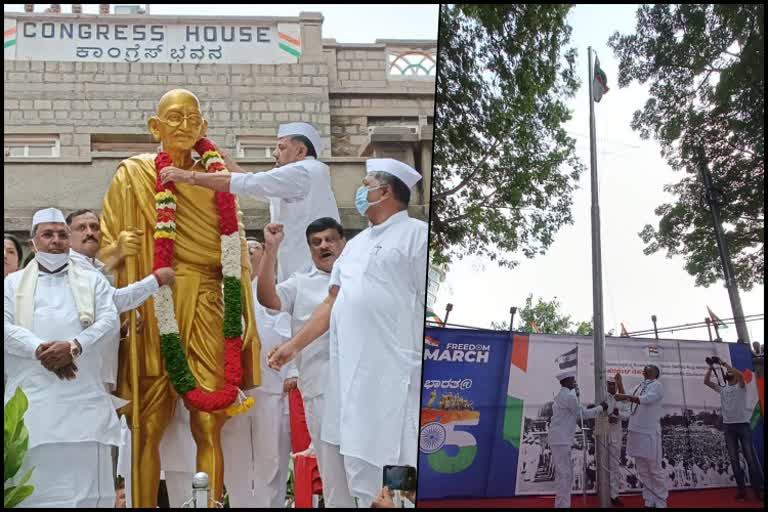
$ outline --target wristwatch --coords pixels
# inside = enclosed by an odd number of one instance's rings
[[[81,349],[77,342],[75,341],[71,341],[69,342],[70,346],[70,353],[72,357],[73,360],[77,359],[81,354]]]

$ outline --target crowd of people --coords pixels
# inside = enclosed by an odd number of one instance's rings
[[[684,425],[673,416],[661,416],[663,389],[658,379],[659,369],[649,364],[644,370],[645,380],[630,393],[625,393],[620,375],[608,377],[607,410],[609,421],[609,454],[612,500],[614,505],[621,505],[620,492],[641,490],[647,506],[665,507],[668,490],[737,486],[736,499],[744,499],[746,486],[751,485],[761,500],[763,482],[752,443],[742,373],[721,361],[726,383],[722,386],[712,383],[708,374],[704,384],[721,394],[722,406],[717,426],[699,421]],[[558,374],[562,389],[551,406],[545,405],[539,412],[539,418],[526,418],[520,444],[518,464],[519,489],[530,493],[536,483],[554,482],[557,491],[556,506],[569,506],[570,494],[582,492],[585,483],[588,491],[596,490],[597,468],[595,454],[594,424],[587,419],[600,414],[600,407],[587,408],[578,404],[572,372]],[[588,428],[586,437],[577,431],[581,415]],[[652,414],[638,406],[647,404],[657,407]],[[567,458],[554,456],[564,446]],[[739,444],[728,440],[730,430],[732,438],[739,437]],[[548,425],[545,418],[552,415]]]
[[[370,226],[349,241],[341,224],[328,167],[318,159],[324,143],[309,123],[290,123],[279,128],[274,155],[278,167],[266,172],[247,173],[223,151],[219,157],[210,149],[194,159],[193,149],[208,129],[197,98],[187,90],[174,90],[163,96],[148,126],[164,150],[160,155],[141,155],[122,162],[107,192],[100,217],[85,208],[66,216],[56,208],[45,208],[34,214],[30,233],[33,255],[26,267],[19,265],[24,249],[13,236],[5,234],[5,401],[20,387],[30,401],[25,420],[29,433],[29,450],[16,480],[32,468],[33,493],[21,506],[114,507],[117,487],[131,506],[156,506],[160,472],[164,472],[171,506],[180,506],[190,498],[192,473],[208,472],[212,504],[223,502],[225,487],[231,507],[284,507],[290,454],[316,457],[327,507],[389,507],[393,493],[381,486],[384,465],[416,465],[421,352],[427,256],[427,225],[407,215],[411,191],[422,175],[403,162],[385,158],[369,159],[354,205]],[[226,236],[217,231],[216,206],[223,201],[218,191],[269,201],[271,218],[262,240],[245,240],[243,226]],[[212,402],[229,376],[232,355],[225,356],[221,332],[242,332],[242,385],[234,401]],[[242,277],[242,318],[232,323],[229,285]],[[130,398],[140,396],[141,429],[134,433]],[[304,425],[288,414],[290,398],[299,396]],[[171,239],[172,258],[162,265],[156,245]],[[131,339],[126,312],[138,310],[136,338]],[[301,428],[307,430],[310,445],[299,450],[293,441]],[[139,345],[139,370],[131,368],[130,344]],[[131,456],[132,435],[142,436],[138,460]],[[205,173],[211,160],[231,172]],[[129,283],[127,264],[132,261],[140,279]],[[131,374],[139,371],[139,391],[131,389]],[[139,481],[132,482],[132,465],[140,463]],[[173,357],[175,339],[182,343]]]

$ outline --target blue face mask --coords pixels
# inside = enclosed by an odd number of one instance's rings
[[[367,198],[369,191],[376,190],[382,187],[380,186],[369,188],[363,185],[357,189],[355,199],[355,205],[357,210],[361,215],[365,215],[370,206],[380,203],[382,200],[377,201],[370,203]]]

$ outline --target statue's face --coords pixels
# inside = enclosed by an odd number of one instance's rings
[[[148,125],[151,132],[155,139],[160,141],[165,151],[191,151],[198,139],[206,135],[208,124],[202,115],[197,97],[188,90],[178,89],[166,93],[161,99],[158,105],[157,115],[150,118]]]

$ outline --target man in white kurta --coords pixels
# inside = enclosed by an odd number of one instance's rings
[[[570,508],[571,500],[571,490],[574,480],[574,471],[583,473],[583,466],[574,467],[571,458],[571,447],[574,441],[574,435],[581,416],[585,419],[597,417],[603,410],[607,410],[607,403],[601,408],[594,406],[589,408],[580,405],[576,392],[575,370],[568,370],[558,374],[556,378],[560,381],[561,387],[553,402],[553,411],[548,436],[548,442],[551,448],[555,470],[555,481],[556,491],[555,508]]]
[[[17,477],[34,467],[29,483],[35,491],[20,506],[49,508],[70,507],[114,507],[115,493],[110,450],[120,442],[120,428],[114,405],[103,384],[100,343],[111,338],[119,328],[112,292],[106,281],[94,273],[79,268],[69,257],[69,231],[61,212],[52,208],[37,212],[33,218],[33,242],[36,248],[35,260],[24,269],[8,276],[4,283],[4,366],[9,379],[5,388],[5,402],[11,398],[18,386],[26,394],[29,405],[24,420],[29,433],[28,453]]]
[[[279,310],[291,315],[291,333],[296,336],[328,294],[331,269],[345,246],[344,228],[333,218],[327,217],[315,220],[306,228],[305,235],[314,263],[312,271],[295,274],[287,280],[275,285],[274,267],[279,248],[284,236],[282,224],[268,224],[265,229],[265,253],[259,278],[259,302],[272,310]],[[324,505],[328,508],[353,508],[356,504],[350,494],[343,461],[338,446],[322,441],[322,420],[325,413],[325,392],[328,382],[329,352],[329,333],[327,331],[296,356],[298,372],[298,386],[302,396],[308,429],[311,437],[323,486]]]
[[[615,398],[622,401],[626,400],[633,404],[628,426],[627,445],[627,455],[635,458],[638,478],[643,485],[643,496],[646,507],[666,508],[668,492],[665,476],[661,468],[662,450],[662,445],[660,419],[663,414],[663,388],[658,379],[660,374],[659,368],[654,365],[647,365],[643,370],[644,381],[636,387],[631,395],[616,393]]]
[[[254,398],[254,405],[246,413],[230,418],[222,430],[222,447],[225,463],[224,480],[231,508],[285,508],[285,504],[291,447],[289,426],[287,388],[297,375],[295,365],[289,365],[278,372],[262,367],[260,387],[245,391],[246,395]],[[254,299],[257,326],[262,351],[268,351],[290,338],[290,316],[284,313],[272,315]],[[258,274],[263,248],[259,242],[249,240],[248,245],[252,271],[251,275],[254,298],[257,294]]]
[[[217,190],[269,201],[271,222],[285,225],[285,240],[278,255],[278,281],[282,282],[296,272],[306,272],[312,269],[312,260],[304,238],[304,231],[311,221],[321,217],[330,217],[340,221],[336,200],[331,187],[329,167],[317,159],[323,150],[323,142],[315,128],[308,123],[298,122],[281,125],[278,131],[276,148],[273,153],[278,167],[266,172],[247,173],[224,153],[225,165],[232,174],[213,175],[167,167],[161,174],[163,180],[187,183]]]
[[[607,398],[609,418],[608,429],[609,464],[611,500],[614,506],[624,506],[619,496],[620,492],[620,480],[622,477],[620,470],[620,465],[623,435],[622,422],[630,417],[630,412],[629,404],[625,401],[617,401],[615,398],[615,393],[624,391],[621,375],[617,373],[615,377],[611,376],[607,377]]]
[[[411,189],[421,177],[415,170],[403,163],[392,159],[370,159],[366,163],[368,173],[356,194],[356,207],[372,224],[350,241],[334,265],[329,285],[330,293],[299,334],[271,355],[269,365],[279,367],[330,327],[330,355],[329,378],[322,428],[322,440],[338,446],[343,457],[351,494],[358,499],[361,507],[368,508],[380,489],[384,465],[417,465],[418,418],[427,254],[427,223],[408,217],[407,209]]]
[[[139,307],[162,286],[171,283],[176,276],[172,268],[160,268],[141,280],[121,288],[112,288],[113,277],[104,263],[97,259],[101,235],[99,219],[92,210],[83,209],[70,213],[65,220],[71,231],[70,258],[84,268],[98,272],[110,283],[117,312],[121,314]],[[181,507],[191,494],[191,481],[195,470],[194,453],[195,446],[189,426],[189,412],[180,403],[172,420],[165,432],[160,446],[161,458],[170,505],[174,507]],[[99,344],[103,354],[103,378],[108,390],[113,391],[116,385],[120,335]],[[121,259],[136,254],[140,244],[139,237],[133,232],[122,232],[118,238],[118,254]],[[118,472],[126,479],[128,506],[131,502],[130,483],[130,444],[122,444],[119,449],[124,452]],[[130,432],[123,431],[120,438],[125,441],[130,440]],[[121,406],[127,403],[114,396],[116,404]],[[121,420],[121,429],[128,430],[127,422]]]

